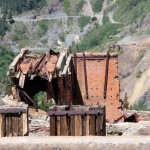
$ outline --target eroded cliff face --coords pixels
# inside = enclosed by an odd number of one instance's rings
[[[132,105],[140,100],[141,100],[147,103],[149,102],[149,92],[148,92],[150,89],[150,62],[149,60],[150,56],[150,52],[149,54],[150,49],[149,45],[144,45],[145,41],[148,41],[149,37],[145,40],[140,42],[138,45],[133,43],[134,44],[124,45],[123,48],[123,55],[122,53],[119,57],[119,70],[121,86],[121,98],[124,99],[124,96],[126,92],[127,94],[129,103]]]

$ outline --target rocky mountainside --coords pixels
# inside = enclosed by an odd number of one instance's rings
[[[103,51],[107,49],[109,45],[115,44],[116,45],[120,45],[121,49],[119,52],[119,68],[121,91],[121,99],[124,100],[125,93],[127,93],[128,100],[131,105],[137,104],[137,108],[142,106],[142,109],[149,109],[150,105],[150,73],[149,69],[150,60],[149,62],[150,48],[150,14],[149,7],[150,5],[149,0],[142,1],[138,0],[78,0],[74,1],[70,0],[40,0],[36,3],[36,0],[31,0],[32,3],[24,3],[22,2],[19,8],[12,4],[7,6],[6,20],[5,25],[2,19],[0,21],[1,29],[6,30],[6,32],[1,32],[1,38],[0,45],[10,47],[14,52],[18,52],[21,47],[28,47],[32,50],[45,50],[52,48],[57,51],[67,48],[71,46],[74,51],[77,45],[81,51]],[[6,3],[0,1],[0,17],[4,18]],[[33,6],[34,2],[39,5]],[[17,11],[11,11],[12,8]],[[117,52],[116,48],[113,52]],[[20,7],[23,8],[21,12]],[[3,27],[7,24],[6,28]]]

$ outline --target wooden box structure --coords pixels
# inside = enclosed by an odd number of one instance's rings
[[[71,54],[67,51],[62,51],[61,53],[57,53],[52,50],[48,51],[44,54],[36,54],[32,53],[27,49],[22,49],[20,53],[14,60],[11,64],[9,68],[8,74],[11,78],[13,83],[13,89],[12,91],[13,97],[18,97],[22,101],[31,106],[37,107],[34,97],[37,94],[42,91],[47,92],[47,100],[54,99],[56,105],[106,105],[106,120],[109,122],[114,120],[123,121],[119,118],[123,115],[121,114],[122,104],[120,101],[119,92],[118,65],[118,55],[114,53],[109,53],[109,51],[106,53],[80,52]]]
[[[55,106],[49,111],[50,121],[50,135],[53,136],[86,136],[91,135],[104,136],[106,135],[105,124],[105,107],[103,106],[83,106],[76,105],[72,106]]]
[[[27,107],[23,107],[21,106],[17,107],[1,106],[0,109],[0,137],[4,137],[17,136],[24,136],[28,135],[28,109]]]

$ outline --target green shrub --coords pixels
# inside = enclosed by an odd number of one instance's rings
[[[70,3],[70,1],[68,0],[64,0],[64,10],[69,16],[70,14],[70,10],[71,12],[70,6],[71,8]]]
[[[79,1],[76,5],[76,14],[79,15],[79,13],[82,9],[85,2],[85,0],[79,0]]]
[[[93,17],[92,16],[91,21],[95,22],[93,21],[97,21],[97,17]]]
[[[118,29],[119,25],[115,24],[111,24],[110,22],[106,22],[103,26],[99,26],[99,27],[92,30],[86,35],[85,36],[80,42],[81,43],[78,43],[79,48],[81,51],[85,51],[92,48],[96,46],[98,46],[98,47],[107,42],[109,42],[107,41],[111,38],[109,37],[118,33]],[[72,45],[72,49],[75,50],[76,48],[76,46],[74,45]]]
[[[82,9],[85,2],[85,0],[64,0],[64,13],[65,11],[67,15],[72,16],[79,15]]]
[[[132,107],[132,109],[137,110],[141,110],[148,111],[149,110],[148,106],[145,102],[140,100],[141,101],[136,102]]]
[[[26,39],[26,35],[28,31],[26,27],[26,26],[23,25],[22,27],[16,27],[14,33],[11,37],[12,41],[17,41]]]
[[[49,25],[48,22],[48,20],[41,20],[43,21],[38,21],[38,29],[37,34],[40,38],[41,37],[47,33]]]
[[[8,26],[6,21],[4,20],[6,19],[0,19],[0,37],[4,36],[7,30],[8,30]]]
[[[49,100],[47,100],[47,96],[46,92],[40,91],[42,92],[37,93],[34,97],[34,99],[36,103],[39,108],[45,111],[48,111],[51,106],[53,105],[51,101]]]
[[[141,70],[140,72],[139,70],[136,74],[136,78],[141,78],[142,74]]]
[[[127,93],[125,93],[123,104],[123,108],[128,109],[129,107],[129,105]]]
[[[63,31],[61,34],[60,32],[59,39],[63,42],[65,42],[65,33]]]
[[[0,46],[0,92],[4,90],[3,89],[6,87],[7,81],[7,74],[8,68],[11,63],[13,60],[15,56],[14,53],[10,50],[11,49],[5,46]]]
[[[90,24],[91,17],[87,16],[81,16],[79,19],[79,25],[81,29],[82,30],[89,22]]]
[[[27,38],[26,39],[20,40],[18,41],[19,45],[19,47],[20,49],[28,46],[32,46],[32,45],[36,44],[35,41]]]
[[[0,3],[0,7],[2,11],[2,13],[7,13],[9,12],[6,12],[10,10],[12,14],[18,14],[23,12],[24,11],[36,9],[40,9],[47,4],[46,0],[1,0]]]
[[[114,7],[115,8],[117,8],[114,13],[114,18],[117,22],[118,21],[122,22],[128,25],[133,23],[137,23],[137,21],[138,21],[140,17],[141,19],[140,18],[141,22],[143,17],[144,18],[149,12],[150,4],[149,0],[121,0],[117,1]],[[117,7],[118,6],[120,7]]]
[[[139,55],[139,56],[136,61],[136,65],[142,60],[145,54],[145,52],[146,51],[142,50]]]
[[[95,13],[97,13],[101,11],[104,0],[90,0],[91,4],[92,4],[92,8]]]

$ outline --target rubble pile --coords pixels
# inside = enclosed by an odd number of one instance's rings
[[[128,122],[122,123],[110,124],[106,124],[107,135],[110,136],[133,136],[146,135],[150,135],[150,121],[141,121],[137,123],[126,123]]]
[[[29,108],[29,136],[47,136],[49,135],[50,127],[49,118],[46,112],[42,110],[38,109],[38,111],[34,110],[36,109]]]

